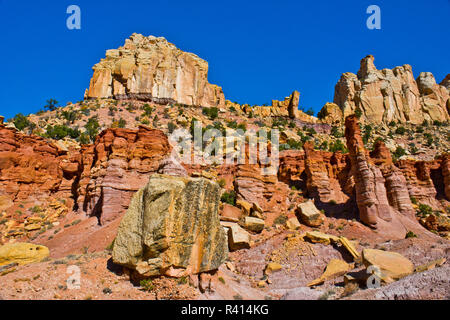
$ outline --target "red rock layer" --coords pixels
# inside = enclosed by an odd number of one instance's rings
[[[98,137],[94,145],[83,146],[80,150],[71,149],[67,151],[40,137],[24,135],[15,130],[0,126],[0,195],[3,203],[44,203],[46,198],[66,199],[67,205],[77,211],[82,210],[89,214],[97,215],[101,223],[106,223],[113,220],[125,211],[133,193],[146,184],[150,174],[157,172],[163,159],[167,157],[171,150],[168,140],[162,131],[141,127],[137,130],[117,129],[109,129],[102,132]],[[2,210],[8,209],[3,205]]]
[[[158,171],[160,164],[169,154],[171,150],[167,137],[162,131],[150,129],[142,126],[138,130],[122,129],[109,129],[104,131],[98,136],[94,145],[86,150],[84,168],[81,178],[82,182],[89,181],[84,188],[83,183],[80,187],[80,197],[78,204],[84,211],[98,216],[102,225],[113,220],[126,211],[133,194],[147,183],[150,175]]]
[[[73,204],[72,188],[76,180],[76,175],[80,168],[79,159],[80,161],[79,153],[75,150],[66,151],[40,137],[24,135],[13,129],[0,125],[0,195],[4,202],[11,204],[2,207],[2,210],[8,211],[13,208],[12,203],[23,204],[30,203],[38,205],[46,198],[52,195],[56,198],[67,199],[69,205]]]

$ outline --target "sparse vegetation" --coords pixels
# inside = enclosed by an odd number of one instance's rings
[[[236,194],[234,190],[232,190],[228,192],[224,192],[221,197],[221,202],[227,203],[231,205],[235,205],[236,203]]]

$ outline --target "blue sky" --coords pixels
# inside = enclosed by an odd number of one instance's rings
[[[81,100],[92,76],[92,66],[104,57],[105,50],[121,46],[126,38],[135,32],[147,35],[163,36],[182,50],[193,52],[209,62],[209,81],[223,87],[227,99],[242,103],[259,104],[268,103],[273,99],[281,99],[298,89],[301,94],[300,105],[317,111],[328,101],[333,101],[334,87],[343,72],[357,72],[361,58],[369,54],[375,55],[375,65],[380,69],[406,64],[412,64],[415,78],[422,71],[432,72],[439,83],[450,70],[450,53],[449,32],[450,0],[414,1],[393,0],[349,1],[283,1],[185,1],[171,0],[83,1],[79,0],[63,1],[32,1],[0,0],[0,18],[2,75],[0,79],[0,114],[8,118],[20,112],[27,114],[41,109],[49,98],[54,98],[62,104]],[[81,7],[81,30],[67,30],[66,25],[66,9],[71,3]],[[368,30],[366,9],[371,3],[381,7],[381,30]]]

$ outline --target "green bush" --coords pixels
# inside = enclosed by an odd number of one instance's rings
[[[79,137],[81,133],[78,129],[78,128],[73,129],[64,125],[56,125],[54,126],[48,125],[46,129],[46,133],[45,136],[52,139],[59,140],[64,138],[68,136],[72,138],[73,139],[75,139]]]
[[[218,116],[218,111],[219,111],[217,107],[213,107],[209,108],[208,107],[204,107],[202,110],[202,113],[207,116],[212,120],[216,119]]]
[[[403,156],[406,155],[406,151],[402,147],[398,146],[394,152],[393,154],[394,160],[398,159]]]
[[[340,138],[344,136],[342,132],[340,131],[338,127],[334,126],[331,129],[331,135],[337,138]]]
[[[177,127],[173,122],[169,122],[168,125],[168,129],[169,133],[173,133],[177,128]]]
[[[410,238],[416,238],[417,236],[414,232],[410,231],[408,231],[405,236],[405,239]]]
[[[50,111],[53,111],[57,109],[57,107],[58,101],[57,101],[54,99],[50,99],[48,100],[47,101],[47,105],[44,106],[44,109],[46,109]]]
[[[403,135],[407,132],[406,131],[405,127],[401,126],[397,128],[395,132],[396,134]]]
[[[118,127],[121,128],[125,128],[127,123],[126,120],[125,120],[122,118],[120,118],[118,122]]]
[[[67,120],[69,122],[73,124],[77,117],[77,112],[75,111],[63,111],[62,114],[63,118]]]
[[[88,119],[88,121],[85,126],[86,132],[89,137],[90,137],[91,141],[94,141],[99,131],[100,127],[97,117],[92,117]]]
[[[22,130],[30,126],[31,124],[31,123],[26,116],[25,117],[22,113],[18,113],[14,118],[7,122],[13,122],[16,128],[21,131]]]
[[[337,152],[339,151],[343,153],[347,153],[348,151],[346,147],[341,140],[337,140],[333,142],[332,142],[329,147],[329,151],[332,152]]]
[[[418,208],[417,215],[422,216],[427,216],[432,214],[433,213],[433,209],[429,206],[425,204],[420,203]]]
[[[221,202],[227,203],[234,206],[236,203],[236,195],[235,191],[231,190],[230,192],[224,192],[221,197]]]

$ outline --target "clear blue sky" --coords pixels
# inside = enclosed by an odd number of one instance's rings
[[[227,99],[244,103],[258,104],[269,103],[271,99],[282,99],[296,89],[301,92],[301,106],[312,107],[317,113],[326,101],[333,101],[334,87],[341,74],[348,71],[357,73],[360,59],[369,54],[374,54],[376,66],[380,69],[406,64],[412,64],[415,78],[422,71],[431,71],[439,83],[450,70],[450,51],[449,34],[450,0],[414,1],[398,0],[344,1],[287,1],[283,0],[271,1],[232,0],[224,1],[181,1],[176,0],[126,1],[43,0],[34,1],[0,0],[0,18],[1,42],[0,113],[8,118],[20,112],[27,114],[42,108],[48,98],[54,98],[62,104],[81,100],[92,75],[91,67],[104,56],[105,50],[123,45],[125,39],[135,32],[147,35],[163,36],[182,50],[193,52],[209,62],[209,81],[223,87]],[[76,3],[81,9],[81,30],[67,30],[66,25],[66,7]],[[366,29],[366,9],[371,3],[381,7],[381,30]]]

